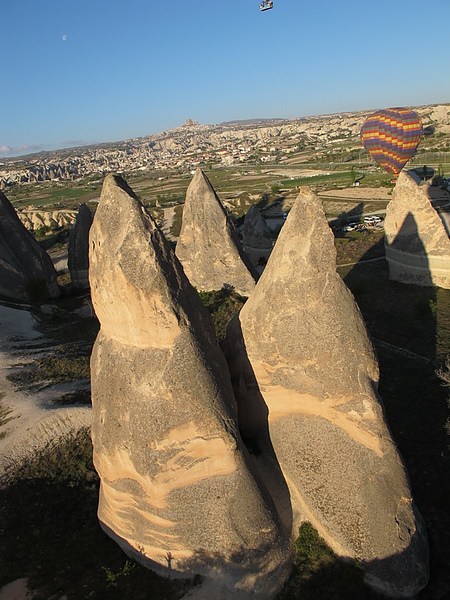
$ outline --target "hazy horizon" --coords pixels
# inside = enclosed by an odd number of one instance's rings
[[[450,87],[442,73],[441,58],[450,54],[450,41],[446,32],[450,8],[449,0],[430,0],[425,13],[419,0],[379,0],[375,9],[353,0],[342,3],[320,0],[315,3],[274,0],[274,10],[260,13],[258,0],[232,0],[217,3],[201,0],[151,4],[142,0],[131,0],[125,5],[117,0],[79,1],[76,5],[58,0],[48,0],[40,7],[30,0],[3,5],[2,20],[8,24],[2,37],[5,60],[3,71],[6,88],[0,100],[0,156],[8,157],[147,136],[182,125],[187,118],[197,119],[200,125],[259,118],[287,119],[398,106],[418,106],[448,102]],[[426,37],[418,47],[417,37]]]

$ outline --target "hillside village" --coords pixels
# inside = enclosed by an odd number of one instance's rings
[[[183,126],[153,135],[116,142],[48,152],[14,158],[0,159],[0,189],[6,190],[15,183],[31,183],[45,181],[70,181],[96,174],[105,175],[110,172],[128,173],[176,169],[190,171],[202,166],[263,165],[273,164],[286,165],[321,161],[340,163],[356,159],[371,164],[359,138],[359,131],[365,119],[372,111],[360,111],[330,115],[326,115],[284,120],[280,119],[225,123],[217,125],[199,125],[195,120],[187,119]],[[423,122],[426,141],[421,143],[421,151],[434,150],[445,152],[450,151],[450,105],[435,105],[415,108]]]

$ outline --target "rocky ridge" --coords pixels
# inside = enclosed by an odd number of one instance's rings
[[[257,152],[262,163],[279,161],[282,165],[300,147],[316,152],[325,151],[336,141],[354,140],[355,148],[360,149],[359,131],[365,119],[372,111],[355,112],[308,117],[296,119],[210,125],[186,124],[180,127],[149,136],[106,144],[56,151],[12,159],[0,159],[0,189],[5,189],[15,183],[33,183],[41,181],[71,180],[97,173],[103,175],[112,172],[175,168],[195,169],[202,164],[212,162],[224,165],[253,163]],[[450,133],[449,117],[450,105],[434,105],[415,108],[426,126],[431,124],[437,132]]]
[[[82,204],[78,212],[76,220],[70,231],[68,246],[68,266],[71,276],[71,282],[73,289],[80,291],[89,290],[89,233],[93,216],[89,208],[86,204]]]
[[[52,231],[61,227],[69,226],[75,223],[77,215],[77,211],[63,210],[50,211],[36,210],[18,210],[17,214],[20,220],[27,229],[27,230],[35,232],[42,227],[49,227]]]

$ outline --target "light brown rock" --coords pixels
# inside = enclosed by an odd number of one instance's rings
[[[258,275],[245,255],[237,236],[235,230],[210,182],[201,169],[197,169],[186,193],[181,231],[176,248],[176,254],[183,266],[185,272],[192,285],[202,291],[220,290],[225,284],[232,285],[239,294],[246,296],[253,290]]]
[[[213,580],[217,598],[271,598],[284,582],[289,570],[290,551],[269,495],[257,481],[237,428],[234,400],[226,362],[217,344],[212,321],[163,235],[125,182],[116,176],[107,175],[90,234],[90,279],[92,300],[101,325],[91,359],[94,463],[101,479],[98,515],[103,528],[129,555],[165,575],[184,576],[199,573]]]
[[[71,276],[71,283],[74,290],[81,291],[89,290],[89,233],[92,222],[92,214],[89,208],[86,204],[82,204],[77,214],[76,220],[70,231],[68,246],[68,266]]]
[[[413,502],[405,468],[386,425],[380,400],[377,394],[378,366],[359,310],[350,292],[336,272],[336,254],[333,237],[318,197],[304,187],[300,192],[281,232],[267,266],[254,291],[228,330],[226,352],[236,396],[243,439],[266,455],[274,451],[289,488],[293,514],[293,535],[303,521],[310,521],[338,555],[360,559],[367,570],[367,580],[375,587],[393,596],[412,596],[426,584],[428,575],[426,535],[423,522]],[[283,509],[272,487],[279,510]],[[262,458],[258,463],[267,468]]]
[[[53,230],[69,225],[71,225],[76,221],[77,211],[53,211],[31,210],[23,210],[18,212],[18,216],[21,221],[29,231],[36,231],[42,227],[48,227]]]
[[[29,233],[18,217],[13,206],[5,196],[0,192],[0,295],[19,301],[27,301],[37,299],[44,299],[47,295],[52,298],[58,298],[60,293],[57,283],[57,275],[50,258],[43,248],[37,243],[33,235]]]
[[[392,198],[387,208],[385,223],[385,241],[386,257],[388,261],[390,278],[397,281],[425,286],[435,286],[450,289],[450,240],[445,226],[439,215],[431,203],[426,193],[407,172],[401,172],[394,189]]]
[[[246,253],[255,266],[260,262],[265,263],[270,255],[273,247],[274,239],[272,234],[258,208],[254,205],[252,205],[245,217],[243,232],[243,245]]]

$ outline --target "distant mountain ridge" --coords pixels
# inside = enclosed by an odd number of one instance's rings
[[[288,119],[251,119],[227,122],[214,125],[200,125],[188,119],[183,125],[151,135],[114,142],[108,142],[0,160],[0,189],[6,189],[13,184],[48,181],[72,180],[95,174],[105,175],[110,172],[129,173],[136,171],[176,169],[194,170],[204,165],[225,166],[244,164],[286,164],[292,162],[301,151],[308,152],[310,157],[329,153],[332,145],[360,151],[362,146],[359,136],[360,129],[366,117],[374,111],[367,110]],[[415,108],[429,132],[439,134],[450,134],[450,103]],[[449,141],[445,135],[439,142],[441,146]],[[298,159],[304,162],[304,154]]]

